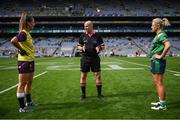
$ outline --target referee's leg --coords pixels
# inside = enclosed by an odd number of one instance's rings
[[[98,72],[94,72],[94,74],[96,82],[97,92],[97,96],[98,98],[102,98],[103,97],[102,92],[102,83],[101,76],[101,72],[100,71]]]
[[[82,100],[86,98],[86,83],[87,73],[83,72],[81,72],[80,82],[81,90],[82,94],[80,98]]]

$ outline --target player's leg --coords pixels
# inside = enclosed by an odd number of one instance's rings
[[[156,74],[154,78],[155,78],[154,81],[156,85],[155,84],[157,91],[157,93],[159,97],[159,101],[158,102],[150,103],[155,106],[151,107],[151,109],[158,110],[166,110],[166,103],[165,98],[166,96],[165,91],[165,87],[163,83],[163,75],[161,74]]]
[[[163,81],[163,74],[159,74],[158,79],[158,94],[160,99],[160,103],[163,103],[161,104],[165,103],[166,98],[166,94],[165,87]]]
[[[166,98],[165,87],[163,81],[163,74],[158,74],[158,78],[156,83],[157,87],[157,91],[159,98],[160,106],[164,109],[166,109],[166,105],[165,96]]]
[[[153,81],[156,91],[157,91],[157,84],[156,83],[158,79],[158,75],[157,72],[159,72],[157,68],[157,61],[156,60],[152,60],[151,63],[151,70]],[[152,102],[151,105],[158,106],[159,104],[159,99],[158,97],[158,101]]]
[[[155,66],[156,70],[155,71],[156,74],[153,74],[153,77],[154,83],[156,87],[157,93],[159,97],[159,102],[156,103],[158,104],[153,104],[156,106],[152,107],[152,109],[157,110],[166,110],[166,105],[165,98],[166,96],[165,91],[165,87],[163,81],[163,76],[165,69],[166,64],[165,62],[167,61],[160,61],[158,62],[157,62]]]
[[[18,68],[19,74],[18,78],[19,76],[19,81],[17,89],[17,96],[19,103],[20,107],[19,112],[33,112],[33,110],[29,110],[25,107],[24,98],[26,89],[25,91],[25,89],[27,82],[28,81],[30,77],[29,76],[30,72],[29,74],[30,71],[28,62],[24,61],[18,61]]]
[[[26,84],[25,88],[26,102],[26,106],[37,106],[38,104],[37,103],[33,103],[31,97],[31,88],[32,84],[33,76],[34,73],[28,73],[27,83]]]
[[[24,71],[26,74],[26,83],[25,88],[26,102],[26,106],[37,106],[37,104],[33,103],[32,104],[31,97],[31,89],[32,83],[34,72],[34,61],[29,61],[31,62],[25,62],[26,64],[24,66]]]
[[[164,60],[160,62],[160,74],[158,74],[157,88],[158,93],[160,100],[160,101],[162,104],[164,100],[165,102],[166,96],[165,86],[163,80],[163,75],[165,71],[166,63],[166,61]]]
[[[24,74],[19,74],[18,79],[19,77],[19,80],[17,90],[17,97],[19,104],[20,108],[24,108],[25,107],[24,98],[25,95],[24,90],[26,83],[26,79],[24,79]]]
[[[153,81],[157,94],[158,96],[158,92],[157,91],[158,91],[157,84],[158,78],[158,74],[152,74]],[[159,100],[159,96],[156,102],[152,102],[151,105],[158,106],[160,104]]]
[[[20,106],[19,112],[33,112],[33,110],[30,110],[25,107],[24,98],[25,94],[24,91],[27,81],[28,77],[27,73],[22,73],[24,74],[19,74],[19,81],[17,89],[17,97],[19,102],[19,106]]]

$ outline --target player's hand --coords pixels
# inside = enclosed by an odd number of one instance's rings
[[[24,55],[28,56],[28,53],[24,50],[19,50],[19,55],[20,53],[23,57]]]
[[[153,58],[158,59],[162,59],[162,56],[157,54],[156,53],[153,57]]]

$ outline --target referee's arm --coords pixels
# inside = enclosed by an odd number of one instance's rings
[[[104,50],[105,48],[105,44],[103,42],[100,46],[100,50]]]
[[[82,52],[85,52],[85,46],[83,41],[82,34],[79,39],[79,44],[78,42],[77,49],[78,49]]]
[[[98,48],[99,48],[99,52],[105,49],[105,45],[103,40],[100,34],[98,38],[99,43]]]
[[[85,51],[84,47],[86,46],[79,44],[78,43],[77,47],[79,50],[84,51]]]

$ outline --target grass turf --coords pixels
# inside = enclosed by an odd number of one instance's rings
[[[114,57],[110,58],[103,58],[101,59],[103,86],[103,94],[106,96],[104,100],[100,100],[96,98],[96,93],[95,81],[92,73],[88,73],[87,86],[87,99],[84,101],[80,101],[79,98],[81,94],[79,84],[80,75],[79,66],[79,58],[36,58],[36,67],[35,76],[47,70],[47,73],[38,77],[33,80],[32,93],[33,102],[34,101],[41,104],[36,107],[30,107],[37,111],[33,113],[18,113],[18,102],[16,98],[16,88],[10,90],[4,93],[0,94],[0,118],[2,119],[6,118],[27,119],[35,119],[37,118],[42,119],[46,118],[49,119],[53,118],[72,119],[70,118],[83,119],[94,118],[99,119],[103,118],[110,119],[136,118],[149,119],[153,118],[158,119],[164,118],[165,119],[180,118],[180,77],[174,75],[176,70],[176,74],[180,74],[180,58],[176,57],[167,58],[167,69],[170,71],[166,71],[164,78],[167,92],[167,99],[168,109],[165,111],[154,111],[150,109],[150,103],[158,99],[151,76],[149,65],[150,63],[149,58],[136,58]],[[12,58],[0,58],[0,91],[1,91],[17,84],[17,78],[16,59]],[[109,65],[115,65],[123,69],[112,69]]]

